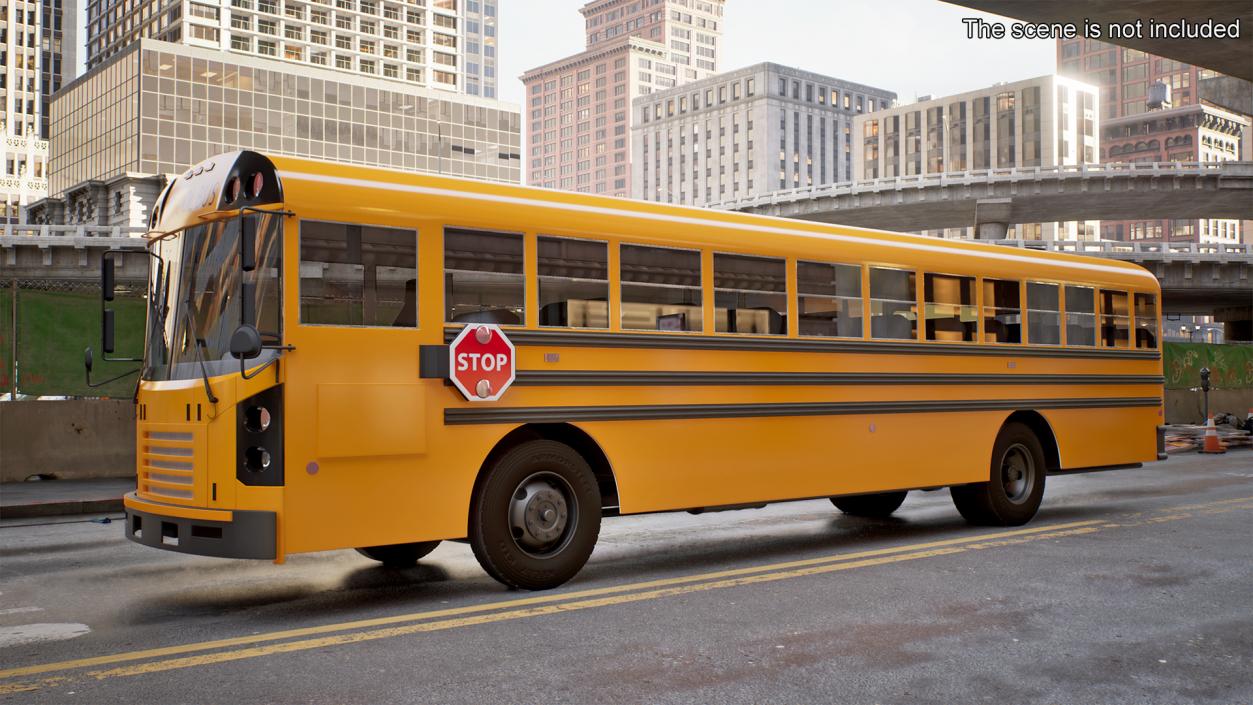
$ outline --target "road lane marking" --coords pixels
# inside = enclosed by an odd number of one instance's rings
[[[1102,524],[1104,519],[1075,522],[882,548],[765,565],[755,566],[562,593],[546,593],[529,597],[472,605],[265,633],[247,636],[134,651],[46,664],[0,670],[0,680],[61,670],[80,668],[279,640],[438,618],[604,595],[735,576],[759,572],[858,559],[983,541],[989,538],[1039,533],[1074,527]]]
[[[151,673],[395,637],[643,601],[685,594],[969,552],[1042,540],[1091,534],[1110,529],[1157,523],[1158,516],[1136,522],[1118,523],[1102,520],[1082,521],[858,552],[565,593],[313,627],[60,662],[0,671],[0,678],[8,678],[254,644],[282,639],[356,629],[363,631],[155,661],[84,673],[98,680]],[[1253,496],[1188,506],[1208,510],[1199,514],[1209,515],[1253,507]],[[0,685],[0,694],[37,690],[64,682],[69,676],[56,676],[29,682]],[[1196,515],[1169,509],[1165,521],[1188,518]]]
[[[42,607],[34,606],[27,606],[23,607],[0,609],[0,616],[15,614],[44,611]]]

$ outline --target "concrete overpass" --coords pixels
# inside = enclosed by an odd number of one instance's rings
[[[1033,23],[1072,23],[1081,28],[1084,20],[1089,19],[1105,27],[1112,23],[1132,23],[1142,19],[1145,25],[1142,38],[1103,38],[1107,42],[1211,69],[1246,80],[1253,80],[1253,61],[1250,56],[1247,33],[1253,29],[1253,3],[1246,0],[1072,0],[1036,0],[1031,2],[998,0],[945,0],[952,4]],[[1150,38],[1147,26],[1149,19],[1170,23],[1183,19],[1193,25],[1212,20],[1216,23],[1228,24],[1239,19],[1242,36],[1238,39],[1170,39]]]
[[[14,225],[6,224],[0,232],[0,280],[19,279],[48,279],[81,280],[98,278],[101,253],[110,249],[142,251],[145,245],[144,230],[119,227],[91,226]],[[119,265],[118,278],[124,280],[146,280],[148,264],[146,258],[126,257]]]
[[[726,201],[711,207],[808,220],[903,231],[978,226],[981,239],[1004,239],[1009,223],[1100,220],[1224,218],[1253,219],[1253,161],[1089,164],[1054,167],[1026,167],[890,178],[779,191],[766,196]]]

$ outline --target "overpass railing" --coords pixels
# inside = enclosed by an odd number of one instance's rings
[[[1042,241],[1017,239],[981,241],[1006,246],[1048,251],[1142,260],[1167,259],[1193,260],[1206,259],[1221,259],[1225,261],[1253,261],[1253,244],[1240,243],[1188,242],[1134,242],[1101,240],[1093,241]]]
[[[84,225],[11,224],[4,224],[0,234],[0,238],[19,238],[28,237],[51,238],[59,237],[98,238],[138,238],[146,235],[147,229],[140,227]]]
[[[1084,164],[1043,167],[1019,167],[882,178],[852,182],[844,182],[776,191],[766,195],[745,197],[707,204],[712,208],[734,210],[804,200],[879,192],[967,185],[1038,181],[1053,179],[1175,177],[1227,175],[1253,177],[1253,162],[1230,161],[1224,162],[1141,162]]]

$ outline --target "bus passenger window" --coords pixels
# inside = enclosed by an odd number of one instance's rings
[[[766,334],[786,335],[786,271],[785,260],[714,253],[715,331],[726,333]]]
[[[856,265],[830,264],[798,261],[798,296],[799,334],[805,336],[848,337],[859,338],[863,336],[863,303],[861,293],[861,267]]]
[[[1101,346],[1106,347],[1129,347],[1130,317],[1128,307],[1128,294],[1124,292],[1105,290],[1101,290]]]
[[[1152,294],[1142,294],[1138,293],[1134,295],[1135,305],[1136,339],[1136,348],[1149,349],[1158,347],[1158,326],[1156,296]]]
[[[303,324],[417,327],[416,282],[417,234],[414,230],[302,220],[300,227],[300,317]]]
[[[703,331],[701,277],[701,257],[698,251],[670,249],[623,244],[620,251],[622,314],[623,329],[682,331]]]
[[[445,229],[445,296],[446,320],[453,323],[468,322],[504,324],[524,324],[523,236],[514,234],[452,229]]]
[[[976,282],[974,277],[928,274],[924,275],[925,330],[926,340],[972,342],[977,340]]]
[[[1059,292],[1059,285],[1046,283],[1027,282],[1027,309],[1028,343],[1040,345],[1055,345],[1060,344]]]
[[[871,337],[879,339],[917,339],[917,307],[915,273],[907,270],[881,268],[871,267],[870,272],[870,297]]]
[[[1066,328],[1066,345],[1094,346],[1096,342],[1095,335],[1095,305],[1094,290],[1089,287],[1067,286],[1065,290]]]
[[[538,250],[539,298],[539,322],[540,326],[595,328],[608,328],[608,254],[607,243],[587,240],[539,236],[537,242]]]
[[[992,280],[984,279],[983,315],[984,319],[984,342],[1001,343],[1022,343],[1021,323],[1022,315],[1019,283],[1015,281]]]

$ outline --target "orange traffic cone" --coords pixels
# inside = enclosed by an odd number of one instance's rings
[[[1219,439],[1214,421],[1214,417],[1210,413],[1205,427],[1204,444],[1201,453],[1216,454],[1226,453],[1226,449],[1221,443]]]

